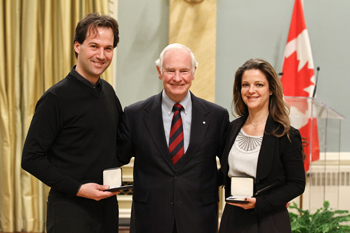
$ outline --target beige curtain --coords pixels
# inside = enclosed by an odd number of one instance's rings
[[[22,148],[34,111],[36,102],[47,89],[65,77],[75,63],[73,47],[73,35],[77,22],[90,12],[99,12],[108,15],[108,0],[0,0],[0,122],[0,232],[44,232],[45,222],[46,201],[48,188],[35,178],[21,169],[21,158]],[[109,69],[102,77],[112,84],[112,71]]]
[[[169,9],[169,43],[180,43],[185,45],[191,49],[194,54],[199,65],[195,73],[195,78],[192,84],[191,91],[197,96],[212,102],[215,102],[215,84],[216,40],[216,18],[217,0],[170,0]]]

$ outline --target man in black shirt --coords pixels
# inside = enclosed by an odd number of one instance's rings
[[[47,215],[47,232],[77,233],[82,232],[87,233],[118,232],[118,204],[115,196],[119,192],[107,192],[108,186],[103,185],[103,170],[118,166],[118,160],[116,154],[116,134],[122,111],[121,105],[111,85],[99,77],[108,67],[112,61],[113,51],[119,41],[117,20],[105,15],[89,14],[77,24],[74,40],[74,47],[77,63],[66,77],[46,91],[37,103],[35,111],[23,149],[22,162],[22,168],[29,172],[51,188],[48,198]]]

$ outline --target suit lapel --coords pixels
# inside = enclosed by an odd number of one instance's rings
[[[273,157],[275,153],[275,147],[277,138],[272,134],[278,126],[274,121],[271,116],[269,116],[265,127],[265,131],[258,159],[257,172],[256,179],[260,180],[266,177],[269,173],[272,167]],[[233,128],[228,131],[228,135],[224,152],[223,153],[223,161],[221,161],[224,174],[227,174],[228,170],[228,159],[229,153],[236,138],[240,130],[243,126],[248,116],[248,115],[239,118],[232,123],[234,124],[229,126]]]
[[[209,116],[210,112],[208,108],[196,97],[191,93],[192,107],[192,114],[191,127],[190,140],[188,148],[186,152],[182,157],[175,165],[177,171],[179,170],[192,158],[199,148],[205,136],[207,130],[210,125],[210,120]]]
[[[270,172],[272,165],[273,161],[273,157],[275,154],[275,150],[276,144],[278,139],[272,133],[277,129],[278,125],[274,121],[270,115],[269,115],[265,128],[265,132],[263,138],[258,160],[257,169],[256,180],[260,180],[266,177]]]
[[[225,175],[228,171],[228,159],[229,153],[240,130],[243,126],[247,118],[247,116],[243,116],[233,121],[235,122],[231,123],[230,128],[232,128],[227,131],[228,136],[227,136],[225,148],[223,154],[223,159],[221,162],[224,174],[225,172]]]
[[[168,149],[164,131],[164,127],[163,123],[162,114],[161,104],[162,92],[160,94],[156,95],[152,101],[144,108],[145,114],[144,121],[147,128],[159,152],[163,157],[167,164],[174,170],[175,168],[173,163]]]

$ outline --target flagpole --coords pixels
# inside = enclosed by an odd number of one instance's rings
[[[304,161],[304,166],[305,172],[309,171],[311,162],[319,159],[319,145],[317,127],[317,120],[313,115],[313,102],[312,97],[316,90],[315,77],[315,73],[310,42],[304,16],[302,0],[295,0],[293,10],[291,22],[288,35],[281,75],[281,81],[283,88],[283,92],[284,96],[299,97],[305,97],[299,99],[296,101],[285,99],[290,106],[291,113],[298,114],[301,116],[293,122],[293,127],[298,129],[303,139],[303,147],[306,153],[306,158]],[[303,205],[303,196],[300,194],[299,205],[301,209]],[[311,182],[313,180],[308,177],[309,189],[311,189]],[[308,199],[311,200],[311,190],[310,190]]]

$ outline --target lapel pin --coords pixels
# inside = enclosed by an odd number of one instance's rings
[[[205,120],[204,122],[203,120],[203,124],[206,124]]]

